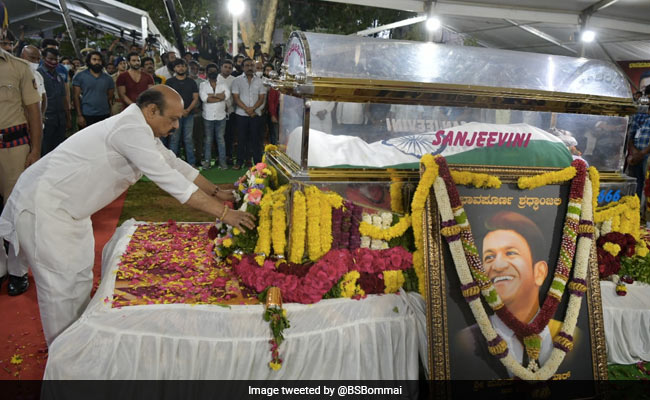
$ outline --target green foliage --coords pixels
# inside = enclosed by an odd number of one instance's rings
[[[341,296],[341,289],[340,284],[343,279],[343,276],[323,297],[323,299],[340,298]]]
[[[271,286],[267,286],[263,291],[259,293],[257,297],[259,302],[263,304],[265,304],[269,289],[271,288]]]
[[[272,335],[276,342],[278,346],[284,341],[283,330],[290,328],[289,320],[284,316],[283,309],[279,307],[268,307],[263,316],[264,321],[269,322],[272,333]]]
[[[631,276],[634,280],[650,284],[650,253],[645,257],[636,256],[632,257],[621,257],[621,267],[618,273],[621,276],[626,275]]]
[[[412,227],[410,227],[400,236],[387,241],[390,248],[394,247],[401,246],[407,250],[412,253],[416,250],[415,247],[415,242]],[[400,218],[397,214],[393,214],[393,220],[390,226],[398,224]]]
[[[413,12],[393,10],[373,7],[369,7],[322,1],[286,0],[280,0],[277,18],[285,28],[285,34],[289,34],[291,30],[299,30],[347,35],[376,25],[380,26],[415,16]]]
[[[405,281],[403,285],[404,290],[410,292],[418,292],[418,278],[414,268],[410,268],[403,271],[403,276],[404,274]]]

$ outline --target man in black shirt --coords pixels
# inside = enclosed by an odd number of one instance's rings
[[[170,144],[170,149],[178,156],[180,149],[180,141],[182,136],[186,154],[186,162],[196,167],[196,161],[192,134],[194,121],[192,110],[198,105],[199,99],[198,87],[195,81],[187,77],[187,62],[183,59],[177,59],[174,64],[175,77],[167,79],[166,84],[174,89],[181,95],[184,105],[184,109],[182,117],[179,121],[179,127],[175,133],[171,135]]]

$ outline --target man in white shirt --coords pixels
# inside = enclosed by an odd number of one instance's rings
[[[160,85],[142,92],[135,103],[117,115],[97,123],[74,135],[25,171],[18,180],[0,218],[0,236],[12,243],[18,256],[23,258],[31,267],[35,280],[43,329],[48,346],[64,330],[80,316],[88,302],[92,283],[92,270],[94,258],[94,244],[91,215],[113,201],[144,174],[180,202],[216,216],[238,229],[254,227],[253,216],[247,213],[231,210],[224,204],[224,200],[232,200],[232,193],[221,191],[190,166],[164,147],[159,138],[173,134],[184,111],[181,95],[166,86]]]
[[[37,86],[38,93],[41,95],[41,115],[44,119],[44,114],[47,107],[47,97],[44,84],[43,77],[37,70],[40,64],[41,56],[40,51],[34,45],[28,45],[22,48],[21,54],[21,58],[29,62],[30,69],[32,70]]]
[[[232,169],[239,169],[252,158],[255,164],[261,162],[263,140],[262,135],[262,113],[265,101],[266,91],[262,82],[261,78],[254,75],[254,63],[252,59],[248,58],[243,61],[243,69],[244,73],[235,79],[232,86],[232,94],[237,107],[235,112],[237,121],[236,125],[238,146],[237,159],[237,164]]]
[[[225,136],[226,120],[226,103],[231,97],[230,91],[227,85],[224,81],[218,82],[219,70],[216,64],[207,64],[206,69],[208,80],[201,83],[199,89],[199,96],[203,104],[203,109],[202,114],[204,121],[204,157],[202,163],[203,168],[209,168],[212,156],[211,151],[213,138],[216,138],[218,153],[218,163],[220,169],[227,169]]]
[[[164,79],[169,79],[173,77],[174,73],[173,68],[174,63],[176,60],[176,53],[172,51],[163,53],[161,57],[164,65],[156,70],[154,74],[166,78]]]
[[[226,101],[226,128],[225,135],[226,157],[228,164],[232,164],[233,150],[234,143],[235,121],[234,111],[235,109],[232,95]],[[224,60],[221,65],[221,69],[216,83],[224,83],[231,92],[232,93],[232,84],[236,77],[232,75],[233,68],[233,64],[231,60]]]

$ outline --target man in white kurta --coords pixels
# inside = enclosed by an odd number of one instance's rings
[[[0,235],[13,244],[19,257],[23,257],[32,269],[37,287],[39,305],[45,338],[49,346],[58,335],[80,316],[88,302],[92,283],[92,270],[94,258],[94,241],[90,216],[113,201],[144,174],[180,202],[221,218],[232,226],[254,228],[253,217],[249,214],[228,209],[222,201],[232,199],[232,193],[222,191],[204,178],[193,168],[164,147],[159,138],[169,135],[176,129],[183,110],[182,98],[173,89],[161,85],[143,92],[136,102],[119,114],[87,128],[74,135],[25,171],[18,181],[0,217]]]

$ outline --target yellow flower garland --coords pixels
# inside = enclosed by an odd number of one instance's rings
[[[600,178],[599,173],[595,167],[589,167],[588,170],[589,177],[591,181],[592,185],[592,193],[594,193],[592,203],[593,210],[597,210],[598,197],[597,193],[599,193],[600,183]]]
[[[332,206],[325,192],[319,192],[320,210],[320,242],[321,246],[319,258],[330,250],[333,242],[332,231]]]
[[[637,196],[624,196],[617,202],[608,204],[595,212],[594,219],[594,224],[600,224],[606,221],[611,221],[611,231],[631,234],[638,242],[640,239],[640,202]]]
[[[390,188],[391,208],[392,211],[398,213],[404,213],[403,198],[402,189],[405,183],[397,181],[393,178],[393,183],[390,184]]]
[[[454,183],[462,185],[470,185],[474,186],[478,188],[501,188],[501,180],[497,177],[486,174],[461,171],[454,170],[450,170],[451,176],[454,182]]]
[[[262,162],[265,163],[266,163],[266,153],[268,152],[275,151],[277,150],[277,146],[272,144],[267,144],[264,149],[264,153],[262,156]]]
[[[423,216],[424,208],[432,186],[438,174],[438,166],[435,161],[434,156],[430,154],[427,154],[422,157],[420,162],[425,168],[413,197],[411,206],[412,212],[412,223],[415,242],[416,250],[413,254],[413,263],[416,274],[418,278],[418,290],[421,295],[426,298],[425,291],[425,278],[423,248]]]
[[[385,287],[384,293],[396,293],[402,287],[405,282],[405,278],[401,270],[387,270],[382,273],[383,275]]]
[[[364,221],[361,222],[359,228],[360,234],[364,236],[368,236],[373,239],[384,240],[388,241],[394,238],[401,236],[411,225],[411,216],[407,214],[399,219],[398,223],[392,226],[388,229],[383,229],[373,225]]]
[[[285,209],[286,201],[286,197],[284,193],[289,187],[289,185],[285,185],[274,192],[273,196],[272,219],[272,242],[275,255],[284,255],[286,244],[286,214]]]
[[[520,177],[518,180],[518,187],[521,189],[532,189],[548,185],[562,183],[570,180],[574,178],[577,172],[575,167],[571,166],[558,171],[554,171],[530,177]]]
[[[271,210],[273,203],[273,192],[270,191],[264,195],[260,203],[259,222],[257,229],[258,233],[258,240],[254,250],[257,255],[255,258],[260,267],[263,264],[265,257],[270,255],[271,247]]]
[[[620,245],[610,242],[606,242],[603,246],[603,250],[607,251],[609,253],[613,256],[615,257],[620,253],[621,249]]]
[[[357,281],[360,277],[360,273],[356,269],[345,274],[340,282],[339,286],[341,290],[341,297],[350,298],[356,295],[363,296],[366,294],[357,283]]]
[[[304,253],[306,226],[307,223],[306,218],[306,203],[304,194],[298,190],[294,192],[293,199],[292,224],[291,231],[291,240],[290,261],[294,263],[301,263]]]
[[[310,186],[305,189],[305,191],[307,206],[307,241],[308,253],[310,260],[317,261],[321,255],[321,238],[320,223],[321,219],[320,190],[314,186]]]

